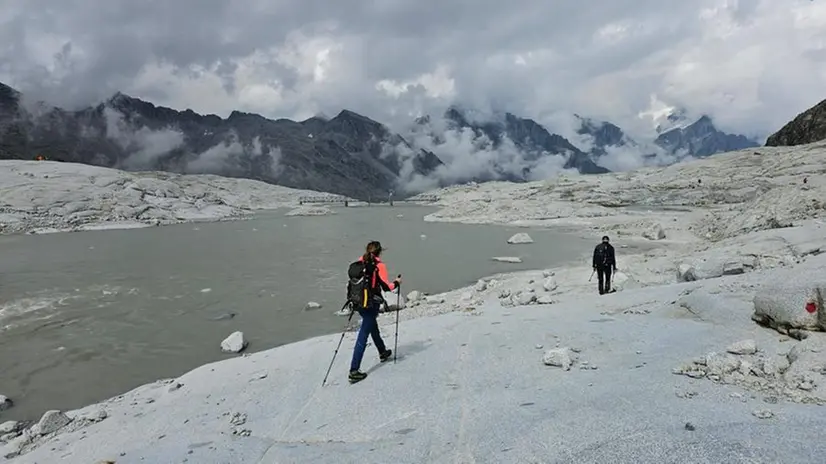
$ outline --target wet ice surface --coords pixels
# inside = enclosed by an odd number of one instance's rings
[[[94,462],[108,458],[120,463],[159,462],[333,462],[653,462],[819,462],[826,449],[818,435],[826,423],[821,407],[784,402],[766,403],[764,398],[733,385],[720,385],[671,373],[688,356],[722,348],[742,338],[757,336],[761,343],[776,338],[758,326],[744,322],[721,327],[719,322],[698,321],[676,313],[671,302],[694,283],[685,283],[606,295],[569,296],[555,305],[502,308],[494,300],[475,309],[402,322],[397,363],[379,364],[373,347],[369,346],[364,365],[369,378],[353,386],[345,381],[353,335],[348,333],[326,387],[320,382],[339,337],[335,335],[316,338],[224,362],[203,366],[172,381],[147,385],[110,401],[70,414],[80,418],[105,408],[108,419],[37,442],[37,447],[13,462]],[[559,346],[574,349],[578,356],[570,370],[546,366],[542,361],[544,351]],[[392,316],[381,316],[385,340],[392,340]],[[754,411],[769,408],[773,416],[767,420],[755,416]],[[631,307],[646,309],[650,312],[623,313]],[[826,269],[826,260],[819,260],[817,269]]]

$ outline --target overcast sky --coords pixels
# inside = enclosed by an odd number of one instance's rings
[[[665,105],[683,106],[693,113],[709,113],[723,129],[764,136],[826,96],[826,0],[241,0],[0,0],[0,80],[51,103],[70,107],[98,102],[119,90],[167,106],[227,116],[232,109],[300,119],[322,112],[332,117],[344,107],[393,125],[420,114],[441,112],[448,103],[457,102],[478,108],[506,110],[553,126],[561,111],[611,120],[633,133],[653,127],[637,115]]]

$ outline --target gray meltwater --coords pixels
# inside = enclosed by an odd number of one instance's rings
[[[594,243],[549,230],[528,230],[536,242],[528,245],[507,245],[507,238],[522,228],[423,222],[422,217],[434,209],[416,206],[339,208],[336,215],[321,217],[284,217],[284,211],[268,212],[248,221],[190,224],[142,229],[0,237],[0,392],[16,401],[16,406],[0,414],[3,419],[34,419],[47,409],[71,409],[98,402],[159,378],[174,377],[203,364],[229,357],[221,353],[219,343],[234,330],[244,331],[252,352],[342,330],[345,320],[333,314],[344,304],[347,265],[359,257],[368,240],[380,240],[387,249],[383,256],[392,275],[403,273],[405,292],[415,289],[434,294],[474,283],[477,279],[494,273],[548,267],[589,255]],[[493,263],[492,256],[521,256],[522,264]],[[322,309],[304,310],[307,301],[321,302]],[[349,358],[350,348],[343,346],[341,358]]]

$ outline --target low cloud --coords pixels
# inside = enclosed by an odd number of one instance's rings
[[[254,159],[267,155],[270,159],[266,172],[258,172],[273,180],[280,174],[281,168],[280,162],[281,158],[281,150],[277,147],[264,147],[258,137],[253,138],[249,144],[242,144],[237,134],[233,130],[229,137],[225,140],[200,153],[194,154],[187,162],[183,171],[189,174],[208,174],[243,175],[249,172],[249,165]]]
[[[400,183],[405,190],[412,192],[420,192],[451,184],[475,181],[522,179],[529,181],[547,179],[566,171],[563,167],[568,158],[568,154],[546,154],[529,153],[521,149],[509,138],[503,135],[498,144],[483,134],[479,134],[471,128],[453,128],[444,118],[431,118],[427,124],[413,126],[405,136],[414,149],[404,149],[400,157],[404,162],[400,177]],[[419,150],[430,151],[444,163],[427,175],[415,173],[412,160]],[[464,115],[469,122],[479,125],[500,123],[500,116],[478,111],[471,111]]]
[[[191,174],[210,174],[236,176],[261,177],[273,180],[281,173],[281,150],[277,147],[265,146],[258,136],[245,143],[234,130],[221,134],[217,143],[202,151],[194,151],[188,147],[186,134],[177,128],[170,127],[153,130],[145,126],[132,124],[130,120],[137,118],[133,115],[126,115],[119,110],[106,106],[103,110],[105,127],[104,136],[118,145],[126,155],[114,167],[127,170],[157,170],[160,164],[175,156],[167,170]],[[94,136],[99,130],[88,126],[81,128],[81,136]]]
[[[125,151],[131,155],[120,161],[118,167],[127,170],[150,170],[155,168],[159,159],[170,152],[184,146],[185,137],[182,132],[170,129],[152,130],[146,127],[133,128],[126,120],[123,113],[107,106],[103,110],[105,122],[105,136],[109,139],[114,141]]]

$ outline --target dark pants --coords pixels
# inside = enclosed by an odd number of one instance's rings
[[[604,266],[600,267],[597,267],[598,282],[598,286],[599,294],[609,293],[611,288],[611,280],[612,268],[609,266]]]
[[[380,354],[386,352],[386,346],[380,335],[377,319],[379,312],[379,305],[375,303],[371,303],[366,309],[361,309],[357,310],[361,317],[362,321],[357,336],[351,363],[350,371],[358,371],[366,349],[368,336],[372,338],[374,344]]]

